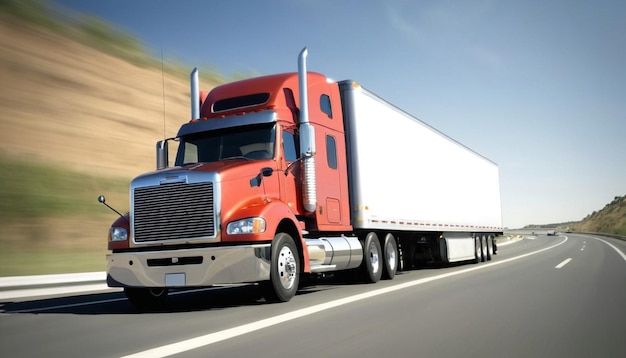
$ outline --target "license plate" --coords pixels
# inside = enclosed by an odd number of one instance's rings
[[[168,273],[170,274],[165,274],[165,286],[172,287],[181,287],[186,286],[186,277],[185,273]]]

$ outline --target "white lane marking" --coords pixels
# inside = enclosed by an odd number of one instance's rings
[[[618,248],[612,244],[602,239],[593,237],[591,236],[587,236],[587,237],[600,241],[604,243],[613,249],[626,261],[626,254],[625,254]]]
[[[165,357],[202,347],[269,327],[351,303],[373,297],[423,284],[434,281],[471,272],[506,263],[517,260],[549,250],[565,243],[569,239],[565,236],[563,241],[552,246],[519,256],[507,259],[457,271],[411,281],[388,287],[379,289],[308,307],[273,317],[264,319],[239,326],[185,340],[150,349],[123,357],[124,358]]]
[[[562,262],[556,266],[555,265],[555,269],[559,269],[563,267],[569,263],[572,259],[573,258],[568,258]]]

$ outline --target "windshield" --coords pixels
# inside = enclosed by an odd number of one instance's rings
[[[243,127],[196,134],[181,138],[176,159],[176,165],[181,166],[187,164],[201,162],[216,162],[231,158],[242,158],[253,160],[270,159],[274,157],[275,127],[264,125],[263,126]]]

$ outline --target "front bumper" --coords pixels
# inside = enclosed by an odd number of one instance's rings
[[[150,251],[107,254],[107,283],[109,287],[199,287],[220,284],[245,283],[269,280],[270,276],[270,244],[261,244],[158,251]]]

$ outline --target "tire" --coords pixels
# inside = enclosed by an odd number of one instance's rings
[[[494,235],[493,237],[492,235],[492,241],[493,255],[497,255],[498,250],[497,247],[497,242]]]
[[[382,279],[393,279],[398,269],[399,258],[397,242],[392,234],[388,233],[385,237],[383,247],[383,266]]]
[[[474,238],[475,246],[475,257],[473,261],[474,263],[478,263],[482,262],[482,248],[480,236],[476,235]]]
[[[487,261],[491,261],[494,254],[493,240],[493,236],[491,235],[487,235]]]
[[[162,308],[165,304],[169,290],[166,288],[148,288],[124,287],[124,292],[129,301],[137,308],[143,310],[147,310]]]
[[[270,280],[259,283],[263,296],[267,302],[286,302],[295,296],[298,289],[301,265],[297,248],[292,237],[286,233],[278,233],[272,242],[271,257]]]
[[[363,261],[361,265],[361,271],[365,282],[370,283],[378,282],[382,276],[383,266],[381,261],[382,255],[382,251],[378,237],[375,233],[371,232],[366,237],[363,243]]]
[[[488,261],[487,260],[488,253],[487,244],[487,240],[486,235],[481,235],[480,240],[481,238],[481,250],[482,262]]]

